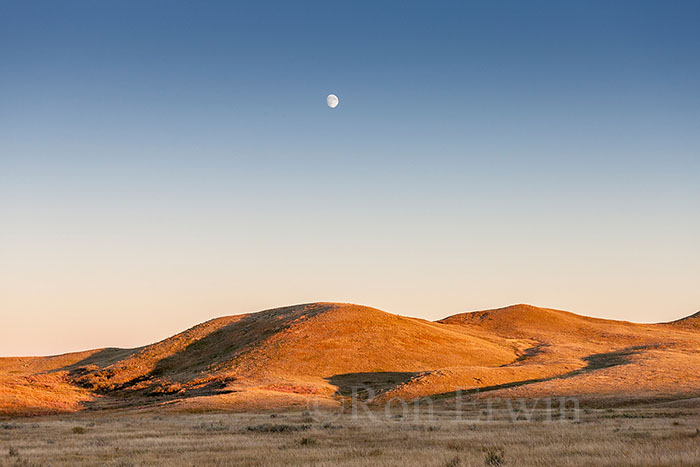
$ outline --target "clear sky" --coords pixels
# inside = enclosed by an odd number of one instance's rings
[[[370,305],[398,314],[434,319],[460,312],[524,302],[600,317],[644,322],[674,320],[700,308],[700,2],[624,1],[345,2],[2,1],[0,13],[0,355],[46,354],[97,347],[145,345],[212,317],[310,301],[344,301]],[[328,93],[337,93],[341,104],[333,110],[325,104]]]

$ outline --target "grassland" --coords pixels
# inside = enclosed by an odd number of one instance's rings
[[[581,408],[578,418],[569,411],[563,420],[540,409],[530,413],[529,420],[513,421],[513,413],[502,406],[493,408],[490,421],[479,411],[464,413],[458,421],[453,410],[438,409],[431,415],[386,411],[320,415],[301,411],[270,413],[206,413],[198,414],[139,412],[83,413],[37,418],[10,419],[0,422],[0,465],[110,465],[115,466],[160,465],[178,466],[209,465],[255,466],[278,465],[354,466],[365,465],[390,466],[422,465],[427,466],[551,466],[555,465],[646,466],[688,466],[700,464],[700,408],[648,404],[643,406],[622,408]]]

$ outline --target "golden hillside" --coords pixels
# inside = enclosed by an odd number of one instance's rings
[[[700,393],[700,336],[696,326],[697,316],[669,324],[638,324],[590,318],[567,312],[524,305],[455,315],[435,322],[390,314],[376,309],[349,304],[313,303],[213,319],[155,344],[136,349],[102,349],[51,357],[0,358],[0,412],[7,414],[41,413],[117,407],[168,407],[184,409],[253,409],[303,404],[310,396],[330,405],[352,395],[353,389],[364,397],[379,400],[394,397],[409,399],[439,394],[445,398],[458,389],[505,397],[540,395],[579,395],[589,397],[689,397]]]

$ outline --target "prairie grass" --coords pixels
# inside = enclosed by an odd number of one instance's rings
[[[492,421],[457,420],[449,410],[438,411],[431,416],[375,417],[365,413],[354,417],[349,414],[328,414],[329,419],[306,423],[307,415],[300,412],[276,413],[271,424],[271,414],[214,413],[190,414],[140,412],[85,413],[8,421],[12,428],[0,430],[0,465],[102,465],[117,466],[166,465],[172,467],[198,465],[266,466],[274,465],[358,466],[363,465],[392,466],[420,465],[425,466],[567,466],[590,465],[615,466],[671,466],[700,464],[700,409],[659,409],[648,407],[620,409],[586,409],[578,421],[549,421],[544,417],[533,417],[531,421],[515,421],[505,412],[495,414]],[[75,427],[90,427],[78,436],[71,436]]]

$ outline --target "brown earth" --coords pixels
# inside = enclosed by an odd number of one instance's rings
[[[640,400],[692,400],[700,395],[700,315],[669,323],[643,324],[596,319],[556,310],[523,305],[455,315],[436,322],[398,316],[367,307],[348,304],[314,303],[214,319],[157,343],[137,349],[101,349],[50,357],[0,358],[0,415],[23,415],[120,408],[160,408],[172,410],[255,410],[303,405],[311,398],[322,406],[336,406],[353,397],[377,403],[395,397],[408,400],[429,396],[448,401],[456,392],[503,397],[579,396],[600,403],[616,403]]]

